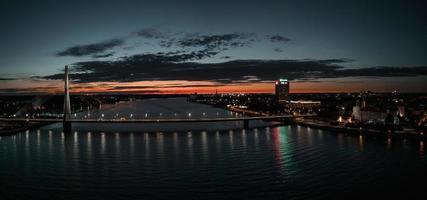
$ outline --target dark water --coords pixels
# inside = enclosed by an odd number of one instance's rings
[[[227,123],[175,125],[171,124],[137,125],[101,125],[97,124],[75,125],[72,134],[63,134],[60,125],[53,125],[42,128],[38,131],[27,132],[0,138],[0,199],[330,199],[357,198],[422,199],[427,196],[427,161],[425,144],[418,141],[363,137],[329,133],[325,131],[297,126],[260,127],[242,131],[240,123]],[[144,109],[148,102],[135,102],[122,105],[120,111],[125,112],[129,109],[155,111],[159,109],[166,114],[169,106],[177,105],[186,110],[190,104],[180,99],[156,100],[160,107],[152,105]],[[195,112],[199,111],[212,113],[221,112],[229,113],[202,105],[191,104],[191,109]],[[104,107],[105,110],[93,112],[115,112],[117,107]],[[263,125],[260,121],[252,126]],[[172,113],[181,111],[175,109]]]

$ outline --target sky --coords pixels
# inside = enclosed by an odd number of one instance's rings
[[[65,65],[71,66],[72,92],[91,93],[199,93],[227,92],[270,93],[274,91],[274,79],[287,78],[291,80],[291,92],[352,92],[366,90],[385,92],[396,90],[404,92],[427,92],[427,3],[423,1],[367,1],[363,0],[351,1],[342,0],[308,1],[267,0],[225,1],[190,0],[170,1],[163,0],[151,1],[95,1],[22,1],[16,0],[3,2],[0,8],[0,25],[2,29],[0,37],[0,94],[39,93],[62,93],[63,69]]]

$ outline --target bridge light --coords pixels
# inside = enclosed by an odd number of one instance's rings
[[[104,113],[102,113],[101,116],[101,118],[104,118]]]
[[[188,113],[188,117],[191,117],[191,113]]]
[[[148,113],[145,113],[145,118],[149,117],[148,116]]]

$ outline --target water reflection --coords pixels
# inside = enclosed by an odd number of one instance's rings
[[[254,140],[255,148],[258,149],[259,143],[258,133],[258,129],[255,128],[253,131],[254,136]]]
[[[215,141],[218,152],[220,150],[221,144],[220,132],[218,131],[216,131],[215,134]]]
[[[201,134],[201,140],[202,156],[204,161],[206,164],[208,160],[209,148],[207,133],[206,131],[202,131]]]
[[[242,129],[241,134],[241,139],[243,148],[247,149],[246,148],[246,130],[244,129]]]
[[[72,169],[76,166],[76,163],[74,157],[75,152],[74,151],[74,146],[75,136],[72,136],[75,134],[68,133],[64,133],[60,135],[63,142],[64,161],[65,161],[64,165],[66,166],[67,170]],[[74,163],[73,161],[74,159]]]
[[[187,134],[187,150],[190,163],[193,164],[194,155],[193,146],[193,140],[192,133],[190,130]]]
[[[135,146],[134,133],[130,133],[129,136],[129,143],[130,153],[131,157],[133,157],[135,152]]]
[[[276,167],[278,167],[280,172],[282,172],[282,156],[281,147],[280,132],[279,128],[273,128],[272,131],[271,136],[272,134],[272,143],[274,158],[276,163]],[[287,144],[282,144],[285,145]]]
[[[229,139],[230,149],[233,149],[234,145],[233,135],[233,131],[231,129],[229,132]]]
[[[49,130],[48,135],[48,141],[49,155],[53,154],[52,153],[53,143],[52,139],[53,140],[52,136],[52,132],[53,131]]]
[[[164,140],[163,133],[161,132],[157,132],[156,135],[156,143],[157,153],[157,157],[160,158],[160,161],[163,161],[164,155]]]
[[[388,137],[387,140],[387,149],[390,150],[392,146],[392,141],[390,137]]]
[[[178,134],[177,132],[173,132],[173,145],[174,151],[173,149],[174,155],[175,163],[178,162],[180,153],[179,148],[179,141]]]
[[[144,144],[145,152],[145,160],[150,161],[150,146],[149,139],[149,135],[148,133],[144,133],[144,142],[145,146]]]
[[[105,133],[102,132],[101,135],[101,142],[100,140],[101,144],[101,154],[105,154],[106,142]]]
[[[36,146],[37,144],[37,148],[39,151],[40,147],[40,141],[41,143],[40,136],[40,130],[37,130],[37,138],[36,142],[37,140]]]
[[[28,183],[32,179],[49,193],[55,195],[57,191],[63,191],[72,186],[78,188],[90,188],[100,194],[100,198],[108,198],[104,190],[93,186],[109,184],[107,188],[122,190],[128,194],[140,194],[140,197],[154,192],[161,194],[172,191],[166,189],[182,184],[196,191],[209,192],[208,187],[220,191],[224,189],[257,193],[268,190],[277,195],[283,194],[284,188],[288,192],[299,192],[293,189],[295,182],[304,185],[314,190],[324,191],[329,188],[320,183],[329,182],[336,183],[344,180],[350,186],[362,176],[375,180],[388,176],[397,176],[401,174],[415,178],[395,165],[387,164],[398,162],[404,156],[406,164],[417,170],[425,165],[425,149],[424,142],[407,142],[404,147],[398,141],[393,147],[393,151],[387,151],[387,156],[383,156],[384,148],[391,148],[392,139],[371,140],[362,136],[346,136],[342,134],[337,135],[297,126],[281,126],[272,128],[239,129],[225,130],[141,132],[85,130],[74,130],[73,134],[61,133],[59,129],[33,131],[8,137],[1,137],[0,174],[5,183],[12,182],[17,188],[24,189],[29,187]],[[367,166],[378,166],[374,172],[367,170]],[[8,176],[14,168],[14,177]],[[149,185],[146,189],[140,185]],[[397,171],[391,175],[389,171]],[[116,200],[121,196],[113,196]],[[19,177],[20,183],[15,179]],[[80,195],[78,190],[75,195]]]
[[[115,150],[117,155],[121,154],[120,153],[120,135],[119,133],[115,133]],[[118,156],[115,157],[118,158]]]
[[[86,153],[87,151],[87,156],[90,162],[92,159],[92,134],[91,132],[87,132],[87,149]]]
[[[364,145],[364,139],[362,135],[359,135],[357,142],[358,148],[359,151],[363,151]]]

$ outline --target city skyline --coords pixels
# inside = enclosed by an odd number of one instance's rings
[[[0,51],[3,56],[0,62],[0,94],[44,93],[49,94],[62,92],[63,66],[70,65],[72,84],[71,89],[73,93],[213,93],[217,91],[224,93],[242,92],[247,93],[274,93],[274,80],[284,76],[292,82],[291,93],[326,92],[357,92],[363,90],[379,92],[390,92],[396,90],[403,92],[427,92],[427,87],[424,83],[427,76],[427,45],[425,22],[426,16],[425,3],[421,1],[406,2],[402,1],[385,2],[353,1],[299,2],[283,1],[253,2],[235,1],[228,3],[221,1],[214,2],[186,1],[178,2],[166,1],[130,1],[123,3],[113,1],[73,2],[23,2],[16,1],[6,3],[2,8],[1,27],[7,27],[0,39],[3,44]]]

